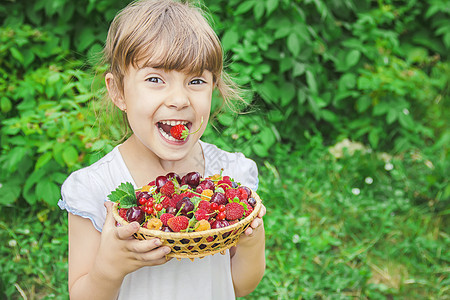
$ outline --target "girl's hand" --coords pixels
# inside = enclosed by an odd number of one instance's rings
[[[253,220],[248,228],[244,232],[246,236],[251,236],[253,233],[254,229],[255,229],[263,224],[263,222],[262,218],[266,213],[266,209],[264,205],[261,205],[261,208],[259,213],[257,217]]]
[[[161,241],[157,238],[149,240],[137,240],[132,235],[139,230],[140,226],[137,222],[133,222],[125,226],[116,227],[114,218],[112,212],[113,203],[106,201],[104,204],[107,210],[106,220],[102,230],[101,239],[96,264],[97,270],[101,269],[105,276],[110,276],[117,279],[122,278],[127,274],[145,266],[152,266],[164,264],[168,261],[165,256],[171,251],[170,247],[165,246],[161,246]]]

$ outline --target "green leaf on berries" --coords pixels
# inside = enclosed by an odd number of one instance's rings
[[[166,209],[164,207],[162,210],[157,212],[156,217],[159,218],[160,218],[162,214],[166,213]]]
[[[185,191],[189,189],[190,187],[190,186],[186,184],[186,185],[181,186],[180,189],[183,191]]]
[[[195,196],[194,196],[190,199],[191,201],[194,205],[198,205],[200,202],[201,201],[201,197]]]
[[[133,185],[129,182],[125,182],[127,183],[123,183],[108,195],[108,199],[113,202],[119,202],[121,207],[124,208],[129,208],[133,206],[137,206],[135,192]]]
[[[219,187],[215,189],[215,192],[225,193],[224,189],[221,187]]]
[[[160,203],[162,202],[164,198],[162,194],[163,193],[158,193],[153,195],[154,203]]]

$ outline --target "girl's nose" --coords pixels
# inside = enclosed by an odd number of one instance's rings
[[[168,97],[166,101],[166,105],[171,108],[173,108],[177,110],[180,110],[190,105],[190,103],[187,91],[182,87],[176,87],[178,88],[174,88]]]

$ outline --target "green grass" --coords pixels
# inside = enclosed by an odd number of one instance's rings
[[[308,148],[301,151],[288,151],[280,146],[272,162],[259,162],[260,184],[259,193],[268,210],[265,218],[267,267],[264,278],[256,290],[244,299],[450,299],[449,261],[448,198],[439,181],[430,181],[431,177],[441,178],[439,172],[446,169],[448,162],[435,158],[432,169],[426,159],[409,159],[412,155],[406,154],[391,158],[392,170],[378,154],[357,152],[336,160],[321,143],[312,141]],[[67,219],[64,213],[55,208],[51,209],[45,207],[32,209],[24,205],[20,207],[2,208],[0,223],[0,278],[1,298],[14,299],[46,299],[67,299]]]

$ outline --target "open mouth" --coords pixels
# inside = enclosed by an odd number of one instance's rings
[[[189,130],[191,126],[191,122],[178,120],[164,120],[166,121],[161,121],[157,123],[157,126],[161,135],[166,139],[170,141],[177,142],[185,142],[172,137],[172,136],[170,132],[172,127],[181,124],[187,126]]]

